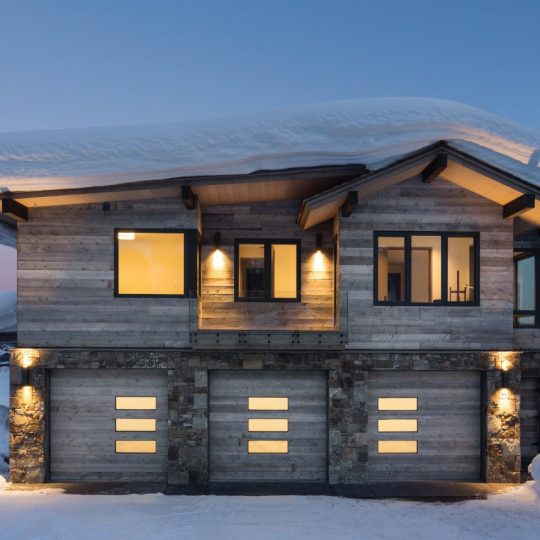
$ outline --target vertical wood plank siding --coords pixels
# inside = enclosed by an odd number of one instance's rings
[[[280,202],[205,207],[202,214],[203,235],[202,258],[202,280],[199,328],[203,330],[215,329],[228,330],[238,329],[247,330],[309,330],[322,331],[334,329],[334,304],[332,230],[331,223],[327,222],[304,232],[294,223],[300,201],[284,201]],[[256,238],[301,239],[301,302],[234,302],[234,238]],[[323,244],[320,269],[315,266],[316,238],[317,233],[322,233]],[[214,234],[217,230],[221,233],[222,242],[220,260],[216,261]]]
[[[35,208],[31,209],[29,222],[19,223],[18,240],[18,338],[20,346],[37,347],[105,347],[184,347],[189,345],[189,299],[167,298],[114,298],[114,228],[197,228],[197,210],[187,211],[181,200],[168,199],[152,201],[111,203],[111,211],[103,211],[101,204]]]
[[[500,206],[444,180],[425,185],[416,177],[360,200],[357,208],[349,218],[340,218],[340,288],[348,292],[348,324],[349,338],[348,349],[493,349],[506,350],[512,348],[513,276],[512,258],[513,244],[513,232],[511,220],[502,220]],[[480,231],[480,307],[404,306],[373,306],[373,230],[384,231]]]

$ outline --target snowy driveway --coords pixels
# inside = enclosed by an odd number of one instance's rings
[[[279,496],[257,497],[136,495],[67,495],[49,490],[44,492],[28,491],[0,491],[0,539],[5,540],[59,539],[76,540],[97,539],[101,540],[210,539],[260,540],[269,539],[370,539],[429,540],[508,539],[530,540],[540,538],[540,496],[535,492],[534,484],[530,483],[524,487],[488,499],[454,503],[427,503],[396,501],[367,501],[318,496]]]

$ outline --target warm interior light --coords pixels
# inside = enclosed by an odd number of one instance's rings
[[[417,398],[408,398],[393,397],[391,398],[378,398],[378,411],[418,411],[418,402]]]
[[[415,440],[379,440],[378,443],[378,454],[414,454],[418,453],[418,442]]]
[[[129,454],[134,453],[143,454],[152,453],[156,453],[157,444],[155,440],[115,440],[115,447],[116,453],[124,453]]]
[[[118,234],[117,236],[119,240],[134,240],[135,238],[135,233],[133,232],[118,232]]]
[[[288,419],[272,418],[274,419],[266,419],[260,418],[256,419],[250,418],[248,421],[248,431],[253,432],[288,432]]]

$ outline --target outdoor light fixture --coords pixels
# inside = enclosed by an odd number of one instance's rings
[[[317,251],[319,251],[320,252],[322,248],[322,235],[321,233],[317,233],[316,238],[316,245]]]
[[[510,384],[510,370],[511,370],[513,366],[511,362],[506,358],[503,358],[500,365],[501,365],[500,372],[501,370],[502,388],[508,388]]]
[[[222,240],[221,237],[221,233],[218,231],[217,230],[214,234],[214,245],[215,249],[220,249]]]
[[[20,383],[22,387],[30,385],[30,368],[32,364],[32,359],[24,353],[23,359],[21,363],[21,381]]]

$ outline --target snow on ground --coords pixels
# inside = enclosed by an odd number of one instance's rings
[[[540,133],[490,113],[452,101],[423,98],[381,98],[352,100],[204,121],[116,127],[0,133],[0,190],[31,190],[102,185],[196,175],[231,174],[249,173],[257,170],[352,163],[363,163],[373,170],[408,153],[439,140],[448,140],[464,150],[526,180],[540,185]]]
[[[453,503],[426,503],[388,500],[380,501],[358,500],[318,496],[270,496],[264,497],[230,496],[166,496],[161,494],[139,495],[67,495],[53,490],[33,491],[0,491],[0,537],[4,540],[74,540],[102,540],[215,539],[254,540],[277,539],[282,540],[307,538],[311,540],[348,539],[481,540],[539,539],[540,526],[540,500],[532,482],[511,492],[481,500]]]

